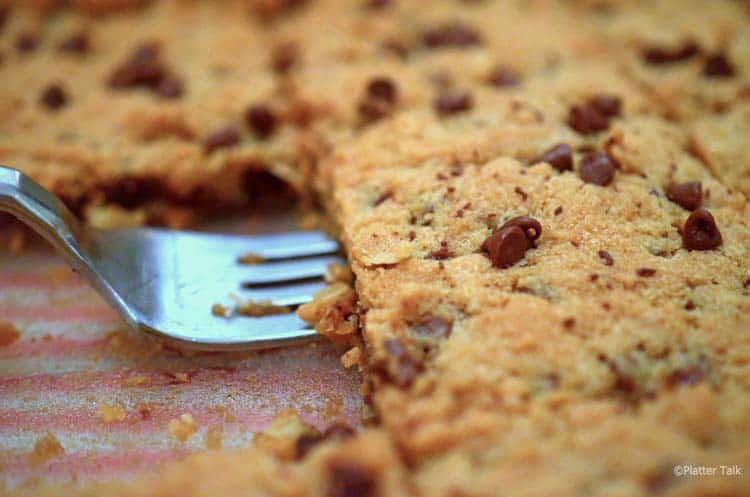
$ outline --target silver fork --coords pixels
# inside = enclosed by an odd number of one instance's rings
[[[0,166],[0,211],[6,211],[28,225],[48,241],[76,272],[83,276],[120,315],[129,326],[169,340],[184,348],[211,350],[255,349],[277,347],[311,339],[315,334],[294,312],[260,317],[220,317],[212,314],[211,306],[233,293],[243,300],[268,301],[277,306],[294,306],[309,301],[315,293],[325,286],[322,277],[330,263],[341,261],[335,241],[316,231],[244,236],[153,229],[85,230],[60,200],[18,170]],[[260,256],[264,262],[254,265],[239,265],[238,258],[247,252]]]

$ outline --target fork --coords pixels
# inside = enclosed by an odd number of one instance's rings
[[[58,198],[16,169],[0,166],[0,210],[12,214],[47,240],[74,270],[89,282],[130,327],[153,334],[182,348],[209,350],[261,349],[283,346],[309,340],[316,335],[294,312],[253,318],[241,316],[227,318],[213,315],[211,305],[228,294],[256,301],[270,301],[273,305],[293,307],[311,300],[314,294],[325,286],[323,278],[329,264],[341,261],[338,243],[317,231],[301,231],[251,236],[204,233],[147,228],[107,230],[84,228]],[[259,256],[263,262],[253,265],[242,265],[237,260],[246,252]]]

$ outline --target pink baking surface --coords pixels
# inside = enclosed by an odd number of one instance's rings
[[[357,425],[361,407],[356,373],[341,368],[336,349],[324,340],[305,346],[254,353],[211,353],[187,354],[161,347],[154,340],[126,330],[116,314],[48,249],[36,246],[17,257],[0,252],[0,319],[12,322],[21,332],[21,340],[0,349],[0,488],[14,486],[32,477],[53,480],[103,479],[150,470],[166,462],[205,449],[205,432],[213,426],[223,429],[223,448],[230,449],[252,444],[253,434],[264,429],[281,410],[295,409],[304,420],[321,428],[338,419]],[[64,446],[64,454],[33,465],[30,456],[37,439],[51,433]],[[169,421],[189,412],[198,424],[198,432],[183,443],[169,436]],[[101,404],[121,406],[126,415],[123,420],[105,424],[98,413]]]

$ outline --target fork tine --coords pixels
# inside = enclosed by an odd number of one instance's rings
[[[196,251],[201,250],[207,253],[215,251],[225,254],[231,254],[235,259],[250,252],[267,260],[275,260],[337,253],[340,244],[320,231],[299,231],[258,235],[239,235],[181,231],[178,239],[181,247]],[[173,231],[154,228],[137,230],[158,239],[175,238]],[[125,233],[132,230],[110,230]]]
[[[268,287],[260,289],[250,289],[241,291],[240,296],[257,302],[270,301],[273,305],[282,306],[292,306],[302,304],[310,301],[317,292],[327,286],[325,282],[321,281],[316,281],[273,287]]]
[[[242,266],[242,270],[238,275],[238,279],[247,287],[256,286],[321,277],[326,273],[327,266],[332,263],[342,263],[344,259],[334,256],[319,256],[296,260],[269,262],[256,265]]]
[[[297,231],[291,232],[251,237],[248,250],[268,260],[292,258],[336,253],[339,249],[338,243],[319,231]]]

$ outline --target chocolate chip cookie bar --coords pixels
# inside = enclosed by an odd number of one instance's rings
[[[445,118],[435,114],[405,115],[340,149],[330,161],[336,202],[360,301],[369,394],[380,424],[391,434],[411,472],[417,495],[444,495],[446,487],[466,495],[492,495],[497,488],[510,495],[649,494],[676,489],[690,494],[710,482],[677,479],[671,468],[688,460],[711,466],[729,460],[748,461],[744,423],[736,424],[749,404],[742,352],[750,328],[748,246],[750,235],[746,197],[717,180],[687,149],[688,133],[663,118],[624,114],[611,120],[609,129],[587,142],[552,110],[538,121],[526,122],[512,112],[516,100],[481,102],[469,116]],[[710,481],[721,488],[744,488],[745,480]],[[375,158],[373,150],[388,150],[403,158]]]
[[[266,46],[266,33],[241,2],[187,4],[180,2],[160,2],[99,17],[68,9],[39,12],[22,8],[11,9],[1,34],[3,91],[0,95],[0,162],[23,170],[65,200],[76,211],[85,215],[86,207],[111,204],[130,209],[157,202],[212,208],[243,205],[288,187],[301,191],[303,183],[296,170],[296,126],[287,124],[284,115],[289,111],[276,97],[277,75],[271,68],[270,54],[247,48]]]

